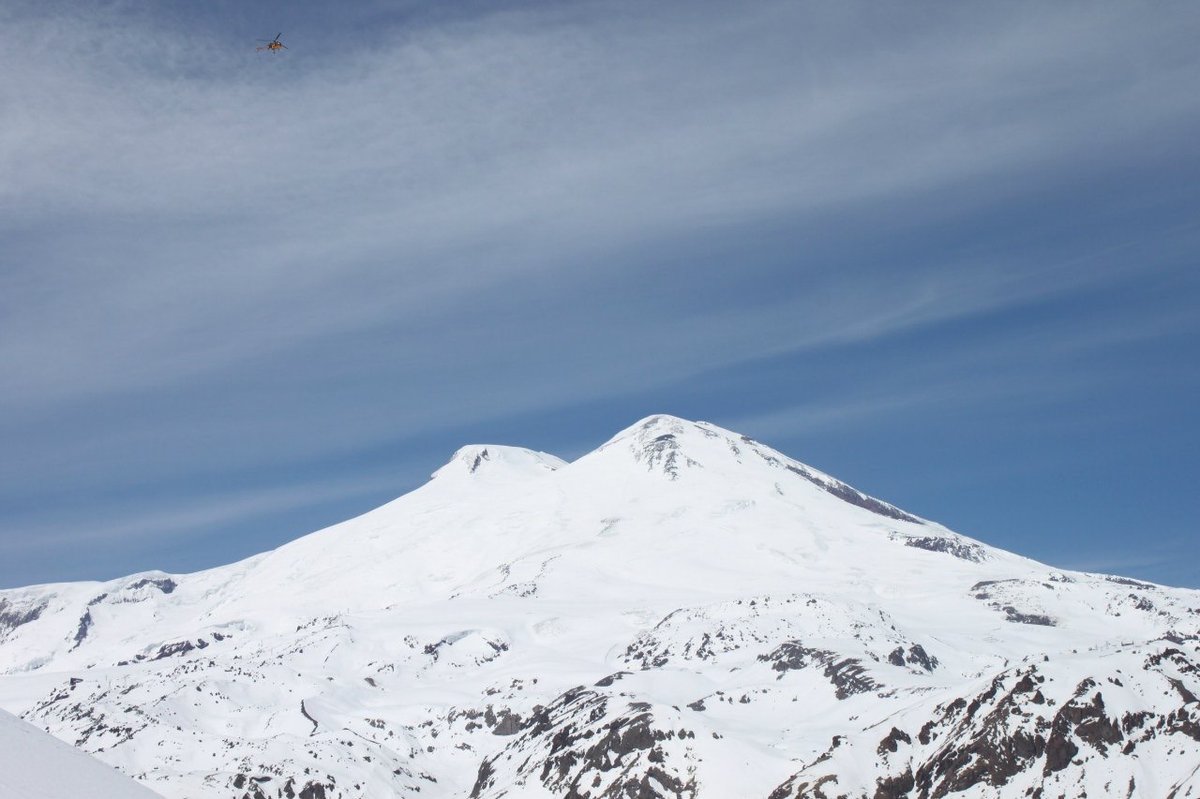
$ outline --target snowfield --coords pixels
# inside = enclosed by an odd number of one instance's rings
[[[187,575],[148,573],[103,583],[54,584],[0,592],[0,705],[172,799],[327,799],[557,797],[762,797],[1200,797],[1200,593],[1111,576],[1066,572],[985,545],[875,499],[744,436],[707,424],[654,415],[570,464],[545,453],[494,445],[464,447],[421,488],[362,516],[229,566]]]

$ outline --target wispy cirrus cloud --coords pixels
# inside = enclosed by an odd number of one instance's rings
[[[106,516],[75,512],[70,519],[39,520],[24,527],[24,536],[0,538],[0,552],[12,558],[33,552],[57,551],[67,547],[93,548],[116,545],[128,547],[153,539],[159,547],[186,539],[200,530],[209,530],[280,512],[291,511],[347,498],[362,497],[385,492],[395,486],[395,478],[365,480],[357,478],[208,493],[202,497],[191,497],[165,508],[141,507],[112,509]]]
[[[410,315],[445,325],[521,277],[573,269],[622,271],[616,261],[597,266],[594,259],[642,240],[667,240],[699,225],[736,225],[769,215],[827,214],[852,203],[902,201],[985,176],[1036,170],[1065,157],[1099,157],[1129,136],[1194,118],[1198,111],[1188,73],[1165,48],[1148,75],[1112,64],[1107,49],[1153,36],[1178,37],[1164,18],[1109,8],[1082,17],[1077,10],[1047,11],[922,31],[911,21],[889,40],[854,15],[815,17],[792,4],[767,4],[739,13],[612,15],[604,5],[547,20],[533,10],[398,37],[375,49],[334,54],[319,65],[228,56],[211,39],[147,48],[163,35],[95,12],[70,19],[19,18],[6,27],[7,106],[16,110],[0,149],[7,237],[39,263],[20,264],[5,315],[2,356],[21,375],[14,396],[33,403],[165,384]],[[890,286],[886,309],[868,289],[847,297],[839,326],[800,300],[790,310],[815,320],[804,333],[830,336],[906,324],[905,306],[952,309],[1004,302],[1003,285],[980,270],[935,269]],[[643,320],[641,334],[669,338],[675,319]],[[75,221],[49,240],[36,232],[63,217]],[[719,43],[729,54],[717,60],[708,48]],[[541,323],[517,332],[542,335]]]

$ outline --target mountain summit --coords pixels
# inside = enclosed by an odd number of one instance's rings
[[[512,479],[517,480],[530,475],[536,475],[565,466],[565,462],[555,456],[522,448],[496,445],[471,445],[460,448],[446,465],[434,472],[433,478],[452,479],[476,475],[476,479]]]
[[[576,799],[739,797],[786,799],[837,797],[1200,796],[1200,594],[1112,576],[1061,571],[987,545],[895,507],[755,441],[714,425],[660,415],[643,419],[572,463],[526,449],[488,444],[463,447],[423,487],[364,515],[232,565],[188,575],[142,574],[104,583],[57,584],[0,592],[0,705],[115,766],[168,798],[260,799],[569,797]]]

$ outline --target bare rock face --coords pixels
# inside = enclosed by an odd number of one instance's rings
[[[32,599],[23,600],[16,598],[7,598],[0,595],[0,641],[17,628],[23,625],[37,620],[46,609],[49,603],[47,599],[36,600]]]
[[[687,744],[696,734],[682,725],[678,713],[653,708],[647,703],[616,702],[610,694],[580,686],[563,694],[547,707],[539,707],[509,746],[481,764],[471,795],[472,799],[503,796],[514,786],[538,782],[553,795],[583,799],[619,799],[623,797],[658,797],[674,799],[692,799],[698,794],[695,779],[689,775],[689,762],[696,758]]]
[[[1092,785],[1095,796],[1137,795],[1130,786],[1154,784],[1156,764],[1166,764],[1172,752],[1192,750],[1200,740],[1200,705],[1193,690],[1200,686],[1196,653],[1161,644],[1109,654],[1106,673],[1076,678],[1092,664],[1078,658],[1061,665],[1038,662],[1001,672],[983,690],[935,705],[926,713],[914,714],[912,732],[895,727],[875,745],[877,767],[872,784],[843,785],[832,763],[845,757],[833,747],[812,765],[792,776],[771,794],[772,799],[831,796],[870,797],[910,796],[928,799],[959,795],[1012,796],[1085,796]],[[1184,768],[1181,779],[1168,781],[1171,796],[1197,795],[1197,775]],[[1174,698],[1151,712],[1130,698],[1161,693]],[[873,739],[862,733],[849,747],[866,748]]]
[[[944,553],[962,560],[974,562],[980,562],[987,557],[985,551],[980,545],[961,538],[957,536],[895,536],[901,539],[905,545],[933,552]]]

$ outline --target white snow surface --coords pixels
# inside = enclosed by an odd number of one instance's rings
[[[238,563],[193,574],[145,573],[103,583],[66,583],[0,591],[0,706],[72,743],[172,799],[192,798],[477,797],[621,796],[754,797],[845,796],[875,796],[883,780],[907,771],[919,781],[911,795],[1022,796],[1042,786],[1046,795],[1133,796],[1200,796],[1200,649],[1200,593],[1103,575],[1065,572],[987,545],[873,499],[756,441],[707,423],[653,415],[572,463],[531,450],[493,445],[465,446],[422,487],[373,511]],[[956,741],[992,740],[1018,741],[1015,773],[970,749],[958,763]],[[1100,690],[1110,726],[1087,720]],[[911,740],[888,751],[880,741],[894,729]],[[985,769],[992,776],[963,787],[959,775]]]
[[[7,799],[162,799],[158,795],[107,765],[4,711],[0,711],[0,797]]]

